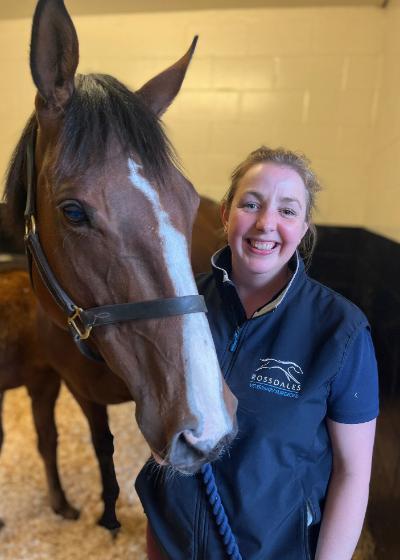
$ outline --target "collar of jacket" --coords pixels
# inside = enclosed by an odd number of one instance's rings
[[[290,280],[287,284],[272,300],[267,302],[254,313],[251,318],[259,317],[277,309],[282,303],[288,299],[289,295],[293,294],[301,279],[305,275],[304,264],[297,250],[288,263],[289,268],[292,273]],[[212,256],[211,262],[214,276],[218,287],[225,297],[228,291],[231,295],[233,290],[238,300],[237,292],[234,283],[230,277],[232,269],[231,260],[231,251],[228,244]]]

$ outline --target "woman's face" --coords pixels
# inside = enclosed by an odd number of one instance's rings
[[[306,188],[299,174],[290,167],[267,162],[253,165],[239,181],[230,209],[223,207],[222,216],[232,254],[233,276],[249,282],[268,282],[282,271],[292,256],[308,228],[306,220],[307,196]]]

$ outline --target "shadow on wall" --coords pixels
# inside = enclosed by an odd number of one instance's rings
[[[361,228],[318,226],[318,243],[309,272],[311,276],[346,296],[363,310],[370,322],[378,360],[380,375],[380,388],[382,397],[400,396],[400,244]]]
[[[378,419],[367,521],[375,544],[376,559],[397,560],[400,556],[399,547],[400,519],[398,514],[400,510],[400,306],[400,244],[360,228],[354,228],[318,226],[319,240],[310,271],[310,275],[343,294],[359,306],[366,314],[370,322],[378,361],[380,385],[380,415]]]

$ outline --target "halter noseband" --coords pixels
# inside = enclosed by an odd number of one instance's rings
[[[148,319],[155,319],[192,313],[208,312],[202,295],[190,295],[171,298],[165,298],[133,303],[114,304],[91,308],[83,309],[76,305],[59,284],[50,267],[41,245],[36,229],[35,210],[35,203],[36,195],[35,188],[34,137],[32,133],[27,146],[27,196],[24,216],[25,220],[25,234],[24,238],[32,286],[32,263],[34,262],[40,274],[42,281],[58,306],[67,317],[67,326],[80,351],[87,357],[99,361],[104,361],[98,353],[93,351],[84,341],[88,339],[94,327],[109,325],[121,322]]]

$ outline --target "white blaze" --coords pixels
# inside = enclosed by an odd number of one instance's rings
[[[187,396],[190,410],[199,420],[199,441],[215,445],[221,437],[229,432],[232,427],[222,396],[222,384],[220,370],[213,342],[206,317],[204,313],[193,313],[182,316],[183,324],[183,343],[182,354],[187,384]],[[181,296],[198,294],[189,260],[188,246],[184,235],[173,226],[168,215],[162,207],[158,194],[149,182],[139,172],[141,166],[129,158],[128,163],[130,173],[129,177],[133,186],[142,192],[151,204],[158,224],[162,252],[165,260],[167,270],[175,290],[176,296]],[[194,444],[197,438],[192,437]]]

